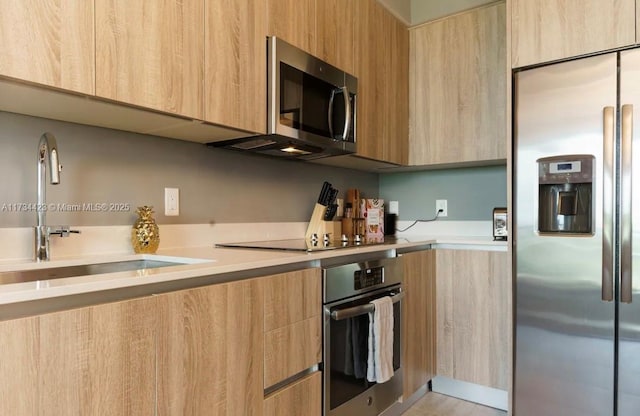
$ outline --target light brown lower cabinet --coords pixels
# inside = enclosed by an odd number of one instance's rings
[[[436,367],[435,342],[436,321],[435,252],[431,250],[402,254],[404,274],[403,287],[406,296],[403,301],[402,342],[403,353],[402,357],[403,375],[403,397],[407,399],[435,376]]]
[[[509,268],[509,254],[504,252],[469,250],[436,250],[437,322],[437,374],[443,376],[508,391],[511,356],[509,350],[511,335],[510,325],[511,319],[511,274]]]
[[[322,304],[321,297],[321,276],[319,267],[270,276],[264,279],[264,303],[265,307],[264,322],[264,361],[265,365],[264,376],[264,389],[268,388],[300,373],[312,367],[321,361],[322,336],[321,321]]]
[[[265,397],[265,369],[274,368],[273,385],[319,363],[321,359],[321,328],[320,269],[309,269],[294,272],[184,290],[153,296],[0,322],[0,335],[2,355],[0,362],[0,415],[154,415],[261,416],[265,410],[274,415],[321,415],[321,373],[317,371]],[[265,304],[273,304],[275,298],[289,304],[283,305],[287,320],[265,318]],[[291,289],[290,296],[282,296],[278,288]],[[265,322],[271,322],[270,331],[265,330]],[[266,354],[265,340],[271,353]]]
[[[293,377],[321,362],[322,358],[322,319],[321,276],[319,267],[271,276],[264,280],[264,388],[268,389]],[[264,415],[279,416],[320,416],[322,411],[321,394],[321,372],[317,371],[284,386],[278,385],[279,389],[264,398]]]
[[[322,396],[321,392],[322,372],[315,372],[300,380],[266,397],[264,401],[264,416],[320,416],[322,412]]]
[[[262,282],[259,278],[175,292],[158,296],[158,308],[160,320],[158,340],[158,415],[260,415],[263,401],[263,301]]]
[[[318,364],[322,360],[321,339],[321,320],[318,316],[284,327],[265,333],[265,365],[264,382],[265,388],[273,385]]]
[[[0,415],[50,415],[54,416],[75,415],[153,415],[155,411],[155,330],[156,321],[155,300],[149,297],[139,299],[89,307],[0,322],[0,338],[2,342],[2,358],[0,362]]]

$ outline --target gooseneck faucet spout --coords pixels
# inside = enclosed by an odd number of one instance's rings
[[[38,145],[37,166],[37,203],[36,207],[37,215],[37,221],[35,233],[35,256],[37,261],[45,260],[49,260],[49,231],[46,224],[46,212],[47,208],[46,201],[46,185],[45,181],[46,173],[46,166],[48,161],[50,183],[53,185],[59,184],[61,167],[59,161],[59,157],[57,143],[55,137],[50,133],[44,133],[41,137]]]

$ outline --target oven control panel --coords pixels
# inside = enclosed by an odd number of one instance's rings
[[[390,250],[382,254],[395,256],[386,258],[380,256],[381,253],[373,253],[380,257],[371,257],[371,253],[360,254],[341,259],[346,263],[330,264],[324,263],[323,268],[323,304],[327,304],[353,296],[360,295],[402,283],[403,269],[402,261],[396,257],[394,251]]]
[[[384,266],[370,268],[354,271],[354,289],[359,290],[364,289],[378,285],[384,282]]]

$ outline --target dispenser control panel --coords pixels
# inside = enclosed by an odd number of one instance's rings
[[[593,235],[594,226],[594,194],[593,190],[594,174],[594,155],[564,155],[538,159],[538,217],[537,230],[540,235]]]
[[[577,155],[573,156],[556,157],[540,159],[538,162],[539,166],[539,184],[545,184],[578,183],[591,183],[593,180],[593,156],[589,155]]]

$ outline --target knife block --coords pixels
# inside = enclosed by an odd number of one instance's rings
[[[324,234],[330,234],[333,239],[339,239],[341,235],[341,223],[337,221],[324,221],[324,217],[327,209],[327,207],[316,202],[305,236],[306,241],[311,240],[313,234],[317,235],[318,239],[322,239]]]

